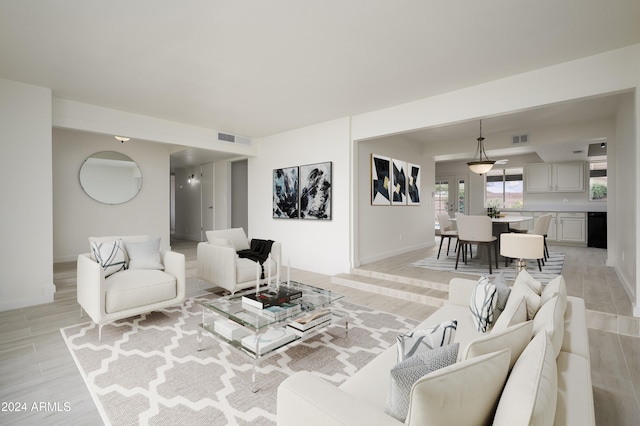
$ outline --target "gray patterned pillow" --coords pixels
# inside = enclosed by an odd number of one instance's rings
[[[493,321],[493,312],[497,303],[496,290],[496,286],[485,276],[481,277],[475,287],[470,300],[470,309],[478,331],[486,332]]]
[[[105,278],[121,270],[125,270],[127,266],[123,246],[122,240],[119,239],[111,242],[91,242],[91,248],[96,261],[103,267],[105,274]]]
[[[390,371],[391,381],[386,403],[385,412],[400,421],[404,422],[408,413],[412,387],[414,383],[427,374],[455,363],[457,358],[459,343],[440,347],[411,357],[399,363]]]
[[[508,286],[505,281],[504,275],[501,271],[494,280],[494,284],[496,287],[497,300],[495,310],[494,308],[493,323],[495,323],[505,307],[512,288]]]
[[[439,347],[448,345],[452,343],[457,329],[457,320],[446,321],[428,329],[414,331],[397,337],[397,344],[398,356],[397,361],[400,362],[412,356],[426,352]]]

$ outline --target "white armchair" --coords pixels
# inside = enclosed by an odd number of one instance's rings
[[[185,255],[170,251],[160,251],[159,256],[162,269],[125,269],[111,274],[105,277],[105,270],[92,253],[79,254],[77,264],[77,300],[81,307],[81,317],[83,309],[99,327],[99,340],[104,325],[123,318],[134,316],[172,306],[181,305],[185,297]],[[127,243],[144,243],[152,240],[147,236],[132,236],[128,237],[110,237],[90,238],[90,242],[105,243],[120,240],[124,242],[125,248]],[[125,257],[129,260],[125,249]]]
[[[197,247],[197,278],[223,288],[232,293],[256,285],[257,262],[248,258],[243,258],[238,255],[239,251],[251,249],[251,244],[243,228],[231,228],[233,229],[209,231],[206,232],[207,242],[199,243]],[[268,274],[271,270],[271,276],[274,281],[281,267],[281,244],[275,241],[271,244],[270,253],[270,258],[263,262],[264,279],[260,282],[264,282],[269,279]]]

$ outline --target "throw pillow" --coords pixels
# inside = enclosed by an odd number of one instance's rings
[[[541,294],[542,286],[541,282],[534,279],[527,270],[523,270],[518,273],[514,285],[515,287],[515,283],[525,284],[539,296]]]
[[[411,397],[411,404],[407,417],[406,423],[416,425],[454,425],[459,426],[486,425],[490,424],[507,377],[510,357],[510,349],[500,351],[459,362],[431,373],[421,378],[414,384]]]
[[[494,352],[507,348],[511,349],[511,359],[509,367],[509,372],[522,352],[531,340],[533,333],[533,321],[528,321],[514,325],[503,330],[495,330],[470,342],[462,352],[461,357],[461,361],[482,355]]]
[[[446,321],[428,329],[414,331],[397,337],[398,362],[403,361],[409,357],[429,351],[438,347],[445,346],[453,343],[453,341],[457,327],[457,320]]]
[[[527,307],[527,320],[533,319],[536,313],[540,306],[540,296],[528,285],[523,281],[518,282],[517,279],[512,288],[511,292],[510,297],[520,297],[522,294],[525,298]]]
[[[489,326],[493,321],[493,312],[497,303],[496,288],[494,284],[490,282],[486,276],[482,276],[477,283],[471,296],[470,308],[477,330],[482,332],[486,332]]]
[[[457,358],[459,343],[450,345],[436,348],[436,349],[413,356],[400,363],[391,369],[391,383],[388,394],[385,412],[391,416],[402,422],[405,420],[410,405],[411,397],[411,390],[415,382],[427,374],[455,363]]]
[[[159,248],[160,246],[160,237],[143,242],[126,242],[126,248],[129,259],[129,269],[141,269],[164,270],[164,267],[161,260]]]
[[[524,295],[511,295],[503,312],[493,326],[493,332],[505,329],[514,325],[522,323],[527,321],[527,307]]]
[[[556,357],[558,356],[561,350],[564,338],[564,320],[565,308],[559,296],[556,296],[540,308],[533,321],[533,331],[534,335],[540,334],[543,330],[547,332],[551,341]]]
[[[109,242],[91,242],[91,247],[93,256],[102,267],[104,270],[105,278],[119,271],[124,270],[127,268],[124,250],[122,242],[119,238],[118,240]]]
[[[550,300],[556,295],[560,296],[562,303],[566,309],[567,299],[567,290],[565,281],[562,275],[561,275],[551,280],[548,284],[547,283],[544,287],[541,294],[541,300],[540,302],[541,306]]]
[[[497,298],[496,306],[494,310],[494,316],[493,321],[495,322],[503,311],[506,305],[509,296],[512,288],[508,286],[505,280],[503,273],[501,271],[494,280],[494,285],[496,286]]]
[[[553,425],[556,412],[558,383],[556,360],[551,342],[545,331],[535,336],[516,362],[502,393],[495,415],[493,423],[494,426],[530,425]]]

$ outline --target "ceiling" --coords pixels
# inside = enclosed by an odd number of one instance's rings
[[[537,0],[452,1],[418,0],[328,0],[313,2],[294,0],[180,0],[120,0],[100,1],[72,0],[0,0],[0,77],[51,88],[55,97],[136,113],[254,138],[404,103],[630,45],[640,43],[640,2],[636,0]],[[449,129],[439,127],[413,137],[432,137]],[[516,115],[508,119],[534,119]]]

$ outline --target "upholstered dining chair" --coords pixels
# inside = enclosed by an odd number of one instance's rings
[[[447,257],[449,254],[451,238],[456,238],[456,246],[454,251],[458,251],[457,250],[458,241],[457,243],[458,234],[457,230],[453,229],[452,223],[447,213],[439,213],[438,217],[440,228],[440,236],[441,236],[439,249],[437,259],[439,259],[444,239],[448,239],[447,250]]]
[[[487,247],[488,258],[489,262],[489,273],[492,274],[492,259],[491,248],[494,247],[496,268],[498,268],[498,252],[497,237],[493,235],[493,228],[491,219],[487,216],[464,215],[456,217],[458,232],[458,246],[455,269],[457,269],[461,252],[463,255],[463,261],[467,264],[467,259],[466,252],[467,246],[474,244]]]
[[[543,236],[544,243],[543,264],[549,258],[549,253],[546,239],[547,239],[548,230],[550,226],[552,215],[553,214],[549,213],[541,216],[535,221],[533,229],[529,233]]]

